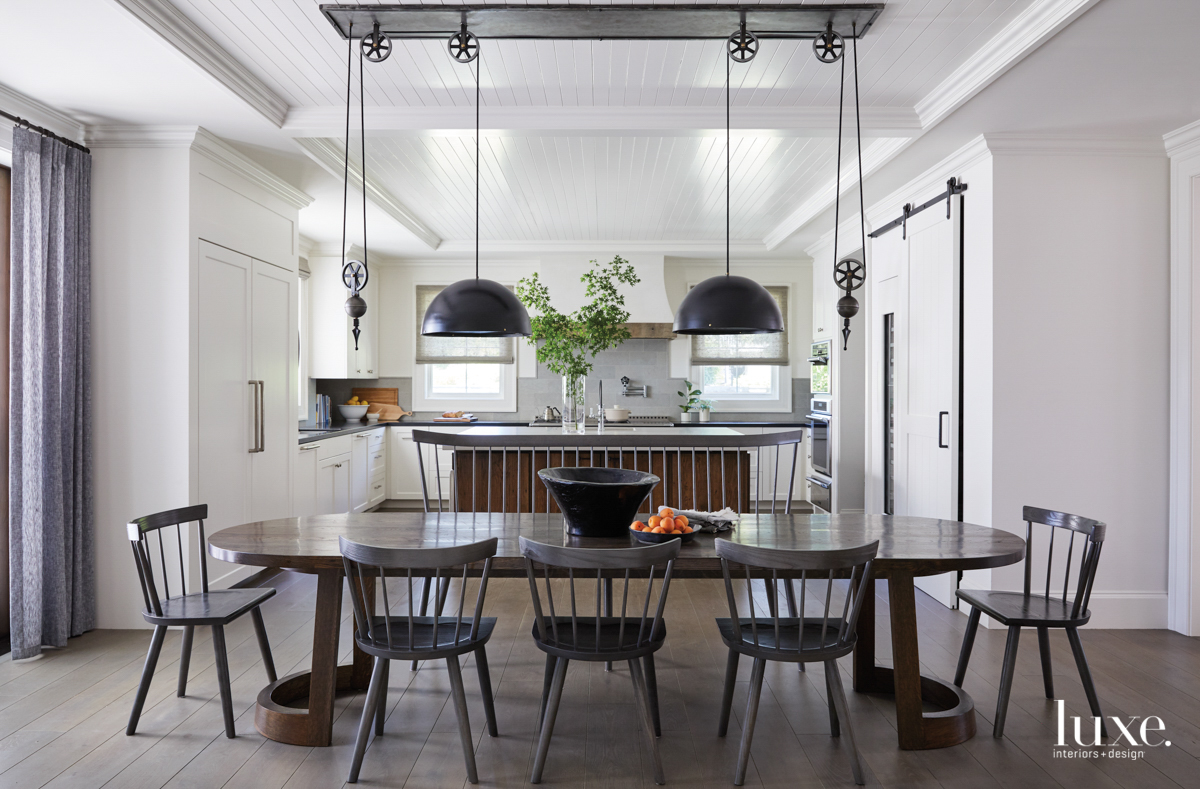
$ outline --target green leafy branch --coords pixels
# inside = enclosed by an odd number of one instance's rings
[[[560,313],[552,306],[548,289],[540,280],[536,272],[518,282],[515,293],[526,308],[541,314],[531,318],[532,334],[528,340],[534,344],[541,342],[536,358],[554,373],[572,379],[589,374],[593,368],[592,361],[597,353],[618,346],[631,336],[625,326],[630,316],[626,310],[624,296],[616,289],[619,283],[635,286],[641,282],[632,264],[617,255],[611,262],[603,265],[592,259],[592,268],[580,278],[586,286],[585,294],[589,300],[583,307],[568,315]]]

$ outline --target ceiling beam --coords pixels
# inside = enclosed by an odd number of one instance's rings
[[[552,136],[558,134],[616,136],[715,136],[724,134],[724,107],[679,106],[552,106],[494,107],[485,105],[480,113],[483,126],[489,134]],[[366,129],[373,136],[409,135],[440,136],[474,132],[475,108],[468,106],[454,107],[373,107],[366,112]],[[734,107],[731,125],[736,131],[762,136],[816,137],[835,136],[839,124],[837,107]],[[292,107],[282,130],[294,137],[342,137],[345,132],[345,107]],[[913,108],[863,108],[863,134],[868,137],[904,137],[920,133],[921,123]],[[849,109],[845,122],[852,123],[853,113]]]
[[[206,33],[166,0],[114,0],[121,6],[161,37],[169,44],[277,127],[282,127],[288,113],[288,103],[269,86],[239,62]]]
[[[411,232],[431,249],[436,250],[442,243],[442,239],[413,212],[386,189],[369,176],[364,187],[369,200]],[[294,141],[305,153],[330,174],[341,180],[344,174],[344,148],[335,140],[315,138],[298,138]],[[364,190],[362,175],[351,167],[349,173],[350,182],[357,190]]]
[[[905,138],[878,141],[868,146],[863,155],[864,175],[869,175],[895,157],[909,145],[968,101],[1097,3],[1100,0],[1036,0],[1030,5],[917,103],[914,109],[920,121],[920,130]],[[834,202],[835,183],[831,179],[822,189],[803,203],[763,239],[767,247],[772,250],[829,208]],[[851,175],[851,184],[857,176],[856,172]],[[842,181],[847,183],[844,169]]]

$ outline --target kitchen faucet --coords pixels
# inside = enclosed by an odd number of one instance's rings
[[[623,396],[627,397],[640,395],[644,398],[648,398],[649,394],[649,386],[645,385],[634,387],[630,386],[631,381],[626,375],[620,379],[623,387],[622,392]]]

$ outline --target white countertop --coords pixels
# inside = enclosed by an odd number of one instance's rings
[[[602,435],[678,435],[682,434],[704,436],[732,436],[741,435],[738,431],[724,427],[671,427],[623,425],[607,424]],[[539,427],[515,426],[510,427],[478,426],[462,431],[462,435],[490,436],[557,435],[580,435],[574,432],[564,434],[559,426]],[[589,428],[585,434],[589,436],[597,435],[596,428]]]

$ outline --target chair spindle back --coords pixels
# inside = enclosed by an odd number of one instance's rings
[[[361,638],[394,650],[416,649],[415,638],[418,623],[423,619],[414,610],[413,578],[433,577],[438,592],[455,577],[462,580],[457,611],[453,618],[453,646],[474,639],[479,632],[492,558],[496,553],[498,541],[495,537],[471,544],[439,548],[393,548],[369,545],[353,541],[341,535],[339,543],[346,575],[349,582],[357,631]],[[400,633],[395,632],[386,580],[388,571],[405,570],[399,577],[407,582],[407,613],[399,623]],[[464,619],[471,565],[483,562],[474,608],[469,620]],[[432,623],[432,646],[440,645],[439,628],[451,625],[442,621],[445,616],[424,617]],[[380,595],[368,602],[366,591],[378,578]],[[464,624],[469,621],[469,628],[464,629]],[[377,610],[382,601],[383,611]]]
[[[1060,549],[1059,553],[1063,558],[1058,570],[1062,576],[1062,600],[1066,601],[1069,594],[1073,564],[1076,554],[1074,544],[1077,534],[1083,535],[1083,543],[1077,553],[1077,572],[1075,593],[1072,605],[1072,618],[1079,618],[1087,609],[1107,525],[1099,521],[1066,513],[1026,506],[1023,509],[1023,518],[1027,523],[1024,575],[1024,594],[1029,597],[1033,591],[1033,556],[1034,552],[1033,527],[1034,523],[1050,527],[1045,566],[1044,596],[1049,598],[1052,592],[1053,578],[1056,572],[1055,555],[1055,536],[1059,530],[1067,530],[1070,536],[1064,551]]]
[[[208,516],[208,506],[203,504],[153,514],[135,519],[127,524],[127,533],[134,555],[147,614],[162,616],[161,601],[172,598],[172,578],[177,577],[178,597],[188,594],[188,576],[183,546],[182,531],[185,525],[192,522],[197,523],[202,592],[209,592],[208,584],[206,554],[207,548],[203,522]],[[165,547],[163,530],[175,526],[176,552],[171,552]],[[156,552],[158,557],[163,589],[160,597],[153,567],[153,557]],[[178,566],[168,566],[168,552],[173,553],[171,560],[178,558]],[[158,538],[152,542],[151,534]]]

